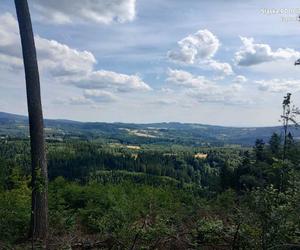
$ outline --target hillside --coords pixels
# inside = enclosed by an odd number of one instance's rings
[[[45,123],[47,138],[49,140],[83,139],[90,140],[97,140],[109,142],[119,142],[127,144],[166,144],[170,143],[186,145],[205,146],[209,145],[218,146],[229,144],[237,144],[246,146],[252,145],[257,137],[267,141],[271,134],[275,132],[281,134],[282,131],[280,126],[274,127],[229,127],[198,124],[170,122],[172,123],[157,123],[145,124],[123,123],[83,122],[64,120],[54,120],[46,119]],[[8,137],[23,138],[28,136],[28,121],[27,117],[8,113],[0,112],[0,138]],[[295,129],[291,129],[295,139],[300,137],[300,131]]]

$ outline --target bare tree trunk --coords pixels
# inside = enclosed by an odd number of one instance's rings
[[[31,145],[32,175],[32,212],[31,219],[30,236],[35,240],[42,240],[45,246],[47,244],[48,228],[48,203],[47,192],[48,180],[47,165],[45,149],[44,129],[43,120],[40,89],[39,73],[38,68],[34,39],[30,15],[27,0],[15,0],[15,3],[18,20],[21,39],[26,82],[27,99],[29,118],[30,135]]]
[[[284,138],[283,153],[283,161],[286,160],[286,156],[287,140],[288,124],[289,122],[288,117],[286,113],[286,109],[284,106],[283,111],[283,117],[285,117],[283,121],[284,134]]]

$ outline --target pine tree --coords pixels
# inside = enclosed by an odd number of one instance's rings
[[[32,209],[30,235],[33,240],[42,240],[44,246],[47,246],[48,224],[48,203],[47,190],[48,178],[45,148],[43,117],[41,101],[40,86],[38,67],[33,33],[29,9],[27,0],[15,0],[15,4],[19,26],[22,48],[26,82],[27,99],[29,118],[29,122],[31,146],[32,176]]]

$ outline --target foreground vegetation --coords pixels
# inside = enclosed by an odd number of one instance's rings
[[[299,174],[300,146],[293,139],[291,135],[288,136],[285,161],[283,159],[283,147],[279,136],[275,133],[268,144],[258,139],[253,148],[204,148],[172,146],[149,146],[129,147],[121,145],[74,141],[52,143],[48,144],[49,188],[50,245],[52,249],[129,249],[297,249],[300,245],[300,195]],[[0,247],[5,249],[30,247],[27,237],[30,217],[30,164],[29,143],[23,140],[3,141],[0,147]],[[194,157],[200,153],[205,157]]]

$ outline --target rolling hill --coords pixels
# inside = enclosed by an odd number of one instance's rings
[[[209,145],[218,146],[222,146],[228,144],[238,144],[244,146],[254,145],[253,144],[257,138],[264,139],[266,142],[273,132],[281,134],[283,129],[279,126],[275,127],[229,127],[187,123],[179,123],[175,122],[167,123],[136,124],[132,123],[116,123],[94,122],[82,122],[67,120],[57,120],[45,119],[45,129],[48,140],[63,140],[72,139],[99,140],[109,142],[118,142],[128,144],[176,144],[200,146],[205,146]],[[28,130],[28,118],[24,116],[0,112],[0,138],[12,137],[13,138],[27,138],[29,133]],[[290,129],[295,139],[300,138],[300,131],[294,128]]]

